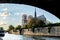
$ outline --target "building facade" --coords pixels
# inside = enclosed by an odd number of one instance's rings
[[[22,26],[23,28],[26,24],[27,26],[27,15],[25,13],[22,17]]]

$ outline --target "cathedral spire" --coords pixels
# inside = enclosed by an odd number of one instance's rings
[[[36,13],[36,7],[35,10],[35,18],[37,18]]]

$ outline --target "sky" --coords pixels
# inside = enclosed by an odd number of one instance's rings
[[[15,4],[9,3],[11,4],[7,3],[2,4],[4,3],[0,3],[0,27],[5,27],[5,28],[9,26],[9,25],[13,25],[15,28],[17,25],[21,25],[22,23],[22,15],[25,14],[34,16],[35,11],[35,7],[36,9],[37,17],[43,15],[48,19],[46,20],[50,20],[49,21],[54,23],[59,22],[60,22],[60,19],[55,16],[49,12],[46,11],[40,8],[36,7],[23,4]]]

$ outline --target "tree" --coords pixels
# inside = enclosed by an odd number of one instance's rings
[[[13,25],[9,25],[9,27],[8,31],[15,29],[14,28],[14,26]]]
[[[0,30],[3,30],[3,27],[0,27]]]
[[[52,27],[50,26],[48,26],[48,32],[49,34]]]
[[[27,25],[25,25],[25,28],[28,29]]]
[[[21,25],[19,25],[15,28],[19,30],[21,29]]]
[[[37,27],[35,23],[31,25],[33,26],[31,27],[32,29],[33,34],[36,26]]]
[[[19,30],[19,31],[21,35],[22,30],[21,25],[18,25],[15,29],[15,30]]]
[[[34,18],[30,18],[32,19],[28,20],[28,25],[27,26],[28,28],[32,28],[32,25],[34,25],[36,21],[35,20]]]
[[[37,21],[37,26],[41,27],[45,26],[45,25],[44,21],[40,20]]]

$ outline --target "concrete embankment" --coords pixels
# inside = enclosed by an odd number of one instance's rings
[[[41,36],[52,37],[60,37],[60,35],[56,34],[51,34],[47,33],[45,34],[40,32],[38,33],[26,32],[25,31],[24,35],[35,36]]]

